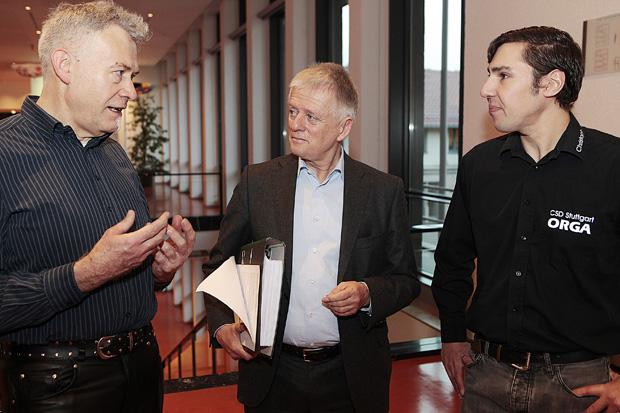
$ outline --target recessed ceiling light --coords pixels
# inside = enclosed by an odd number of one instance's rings
[[[151,18],[155,15],[152,13],[148,13],[147,16],[149,18]]]
[[[36,34],[39,35],[41,34],[41,30],[36,30]]]
[[[14,115],[15,114],[17,113],[16,110],[11,110],[10,113]]]
[[[31,11],[31,7],[29,6],[25,6],[25,10],[27,11]]]

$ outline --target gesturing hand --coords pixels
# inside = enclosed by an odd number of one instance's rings
[[[103,235],[88,254],[74,264],[74,275],[79,289],[84,292],[91,291],[104,284],[127,273],[134,268],[140,265],[149,255],[154,253],[165,238],[169,213],[165,212],[155,221],[133,232],[128,232],[135,222],[135,214],[134,210],[129,210],[126,216],[119,222],[105,231]]]
[[[196,236],[192,226],[186,218],[183,218],[179,215],[175,215],[172,221],[172,225],[169,225],[167,231],[167,238],[154,253],[153,271],[157,282],[162,283],[166,283],[170,281],[176,272],[183,264],[192,252]]]

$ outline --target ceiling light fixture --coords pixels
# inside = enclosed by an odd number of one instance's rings
[[[151,18],[155,15],[152,13],[148,13],[147,16],[149,18]]]
[[[31,11],[31,6],[25,6],[25,10],[27,11]]]

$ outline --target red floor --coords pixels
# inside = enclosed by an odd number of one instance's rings
[[[458,412],[460,404],[444,371],[438,356],[432,356],[396,361],[393,364],[390,399],[391,413],[447,413]],[[243,409],[236,399],[236,385],[195,391],[167,394],[164,401],[164,413],[242,413]],[[167,354],[174,346],[191,328],[181,321],[181,310],[172,306],[172,293],[158,293],[159,310],[153,323],[160,345],[162,355]],[[208,362],[210,350],[203,340],[198,341],[197,352],[197,361]],[[233,361],[221,360],[218,356],[218,370],[223,363],[224,370],[233,370],[237,367]],[[190,368],[183,361],[183,370],[186,371]],[[199,367],[199,372],[207,369]]]
[[[192,216],[217,215],[221,213],[219,205],[208,206],[204,205],[201,198],[194,199],[190,198],[188,194],[179,192],[177,188],[172,188],[167,184],[156,183],[151,187],[145,189],[145,193],[149,207],[150,212],[153,217],[159,216],[164,211],[168,211],[174,214],[179,214],[183,216]]]

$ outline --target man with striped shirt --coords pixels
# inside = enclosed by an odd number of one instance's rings
[[[0,353],[7,385],[1,400],[11,412],[160,412],[162,407],[162,383],[159,350],[150,323],[156,311],[155,289],[166,286],[191,252],[196,235],[187,219],[175,215],[170,226],[167,211],[151,223],[144,194],[136,173],[121,146],[109,136],[119,128],[123,108],[137,95],[131,79],[138,73],[137,45],[149,37],[148,25],[140,17],[106,0],[75,5],[61,4],[46,18],[38,46],[44,73],[44,87],[40,98],[27,97],[19,114],[0,122],[0,339],[4,343]]]

